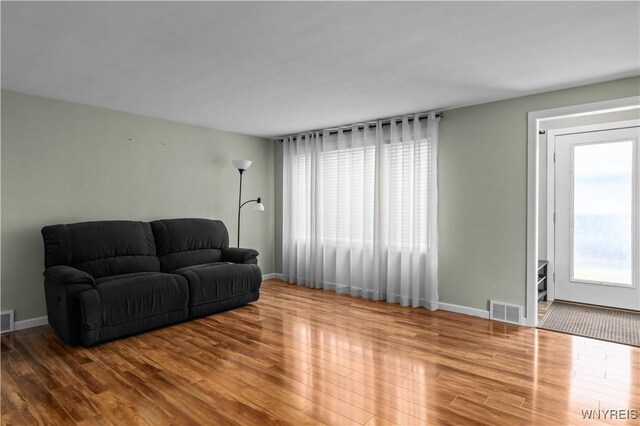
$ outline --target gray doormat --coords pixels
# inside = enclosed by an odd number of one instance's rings
[[[640,347],[640,313],[592,306],[560,302],[554,301],[537,327],[548,330],[561,332]]]

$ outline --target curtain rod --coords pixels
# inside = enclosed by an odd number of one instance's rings
[[[382,121],[382,127],[390,125],[392,121],[399,121],[403,117],[391,117],[393,118],[388,118],[376,120],[372,120],[360,123],[356,123],[349,125],[340,126],[332,128],[314,130],[300,133],[311,133],[328,131],[330,136],[331,135],[337,134],[340,129],[344,129],[343,132],[352,132],[352,127],[356,126],[360,129],[364,129],[365,126],[374,127],[377,121]],[[282,143],[286,137],[297,137],[297,134],[273,138],[272,140],[276,140]],[[426,119],[429,112],[424,112],[411,115],[420,115],[419,120]],[[434,115],[438,118],[444,118],[444,112],[438,112]],[[408,119],[409,122],[414,121],[413,117]]]

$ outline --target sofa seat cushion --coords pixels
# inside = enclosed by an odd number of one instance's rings
[[[201,268],[224,265],[228,264],[230,263],[224,262],[211,262],[213,263],[208,263],[189,266],[184,267],[171,271],[172,274],[182,274],[183,272],[190,271]]]
[[[195,265],[178,269],[173,273],[178,273],[186,278],[188,285],[190,298],[189,306],[195,306],[225,299],[259,290],[262,280],[261,271],[257,265],[241,264],[216,263],[212,264]]]
[[[100,284],[112,281],[121,280],[143,276],[156,275],[160,274],[157,272],[138,272],[136,273],[132,273],[117,275],[108,276],[95,280],[96,284]]]
[[[160,273],[136,273],[102,278],[96,282],[95,289],[99,295],[100,307],[94,307],[100,309],[101,321],[102,326],[117,324],[162,314],[187,307],[189,295],[186,279],[179,275]]]

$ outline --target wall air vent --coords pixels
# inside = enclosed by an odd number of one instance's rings
[[[490,319],[505,322],[516,324],[520,324],[522,308],[520,305],[516,305],[490,300]]]
[[[11,310],[0,312],[0,333],[13,332],[14,330],[14,312],[15,311]]]

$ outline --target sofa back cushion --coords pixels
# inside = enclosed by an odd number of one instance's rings
[[[62,225],[45,226],[42,230],[45,247],[45,267],[60,265],[71,266],[89,273],[95,278],[137,272],[159,272],[159,266],[154,239],[150,224],[146,222],[124,221],[96,221]]]
[[[223,222],[218,220],[200,219],[169,219],[150,222],[155,237],[157,254],[160,260],[160,267],[162,272],[170,272],[176,269],[194,265],[217,262],[222,259],[222,250],[229,247],[229,237],[227,229]]]

